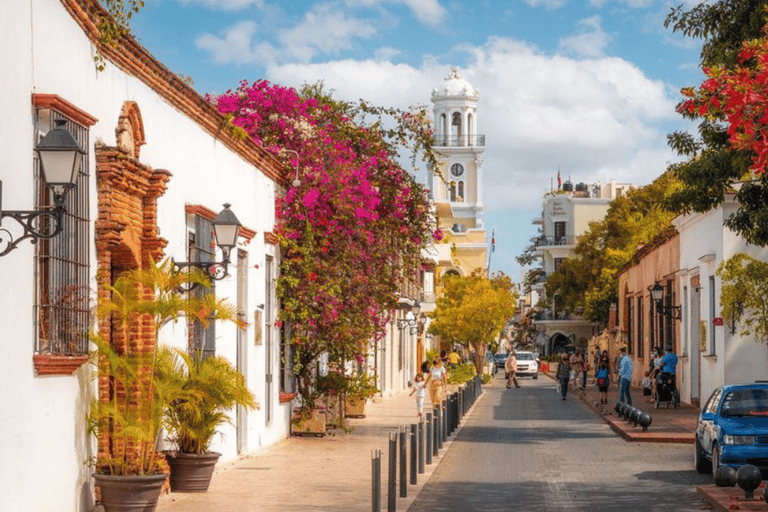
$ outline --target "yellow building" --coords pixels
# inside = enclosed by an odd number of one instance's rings
[[[433,104],[435,131],[433,146],[440,160],[439,175],[429,175],[428,186],[432,194],[439,228],[445,234],[447,243],[437,245],[441,255],[436,273],[438,278],[448,273],[455,273],[465,277],[477,269],[486,272],[488,263],[488,247],[483,219],[484,208],[482,198],[482,167],[485,144],[484,135],[477,135],[477,111],[479,92],[463,78],[457,68],[452,68],[451,72],[441,85],[432,91],[431,100]]]

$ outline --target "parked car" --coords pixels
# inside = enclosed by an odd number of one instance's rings
[[[517,367],[517,376],[530,376],[534,379],[538,378],[539,365],[533,352],[526,351],[516,351]]]
[[[494,354],[490,350],[486,352],[485,371],[492,376],[495,376],[498,371],[498,367],[495,360]]]
[[[768,383],[754,383],[756,384],[728,385],[717,388],[707,401],[699,416],[695,432],[694,465],[699,473],[714,472],[722,465],[737,468],[745,464],[752,464],[761,469],[768,469]]]
[[[494,358],[496,363],[496,367],[499,368],[504,368],[505,366],[506,360],[508,356],[508,353],[500,352],[494,356]]]

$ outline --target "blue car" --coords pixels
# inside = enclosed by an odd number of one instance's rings
[[[751,384],[722,386],[714,391],[702,409],[697,423],[695,435],[694,461],[696,469],[699,473],[715,472],[720,466],[725,465],[738,469],[741,465],[752,464],[761,469],[768,469],[768,382]]]

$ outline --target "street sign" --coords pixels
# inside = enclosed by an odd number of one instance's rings
[[[722,317],[716,317],[714,318],[713,319],[713,325],[718,326],[722,326],[724,322]]]

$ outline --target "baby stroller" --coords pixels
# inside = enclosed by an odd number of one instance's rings
[[[679,394],[675,384],[675,379],[673,375],[665,372],[659,372],[656,379],[656,388],[654,396],[654,405],[657,410],[662,404],[666,406],[666,408],[672,407],[677,408],[679,405]]]

